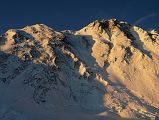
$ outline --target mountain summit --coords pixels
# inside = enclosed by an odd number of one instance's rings
[[[67,30],[59,32],[43,24],[38,24],[31,26],[27,26],[22,29],[12,29],[0,36],[0,99],[0,119],[3,120],[54,120],[62,120],[67,119],[72,120],[76,119],[89,120],[116,119],[114,120],[127,119],[139,119],[143,120],[148,119],[153,119],[159,110],[159,51],[159,32],[156,30],[146,31],[139,27],[131,25],[126,22],[119,21],[115,19],[111,19],[109,20],[95,21],[80,30],[76,31]]]

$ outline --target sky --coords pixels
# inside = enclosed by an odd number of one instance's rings
[[[5,32],[6,30],[10,29],[14,29],[22,28],[28,25],[38,24],[40,23],[45,24],[55,29],[56,30],[63,30],[67,29],[74,30],[78,30],[97,19],[100,20],[105,19],[107,20],[111,18],[115,18],[122,21],[126,21],[130,23],[141,27],[148,30],[155,29],[159,29],[159,0],[1,0],[0,3],[1,3],[0,10],[0,32],[1,34]]]

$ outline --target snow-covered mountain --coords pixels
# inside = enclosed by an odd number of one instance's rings
[[[146,31],[139,27],[131,25],[125,22],[119,21],[115,19],[109,20],[95,21],[78,31],[73,31],[67,30],[59,32],[42,24],[38,24],[31,26],[27,26],[22,29],[13,29],[9,30],[0,37],[0,120],[66,120],[64,119],[72,120],[77,119],[81,120],[128,119],[153,119],[156,113],[159,112],[159,58],[159,34],[157,30]]]

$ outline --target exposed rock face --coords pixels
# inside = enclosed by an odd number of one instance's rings
[[[58,32],[42,24],[35,25],[16,30],[16,29],[9,30],[0,37],[0,78],[2,89],[4,85],[7,91],[12,91],[16,95],[10,98],[12,103],[17,96],[20,98],[30,98],[38,104],[39,106],[44,104],[49,106],[53,105],[55,109],[69,105],[75,104],[80,106],[84,109],[106,111],[111,111],[111,114],[114,113],[122,118],[141,119],[149,119],[154,117],[154,113],[159,111],[159,62],[159,33],[155,30],[148,32],[140,28],[114,19],[108,21],[104,20],[91,23],[89,25],[78,31],[66,31]],[[5,100],[12,96],[9,93],[5,95]],[[3,96],[2,92],[0,92],[0,96]]]

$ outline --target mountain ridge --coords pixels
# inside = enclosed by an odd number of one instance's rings
[[[0,78],[2,90],[5,85],[5,90],[9,92],[4,96],[4,101],[11,99],[9,104],[14,103],[14,99],[18,96],[13,96],[9,94],[12,90],[16,95],[18,93],[23,102],[29,104],[33,102],[41,107],[41,109],[45,109],[51,111],[54,109],[62,108],[68,105],[78,105],[84,109],[96,111],[103,111],[97,115],[107,117],[104,112],[109,112],[106,114],[116,114],[116,119],[126,119],[147,119],[154,118],[155,112],[159,112],[158,89],[159,81],[158,77],[159,73],[159,53],[157,52],[159,49],[159,33],[155,30],[148,32],[138,27],[131,25],[126,22],[122,22],[115,19],[100,21],[96,20],[80,30],[76,31],[67,30],[59,32],[43,24],[38,24],[31,26],[24,27],[23,29],[13,29],[9,30],[0,37]],[[18,108],[25,112],[24,108],[31,109],[25,106],[20,102],[11,109],[16,109],[16,106],[23,106]],[[28,103],[24,100],[28,98],[30,102]],[[34,119],[38,116],[33,116],[29,119]],[[4,92],[0,92],[1,98]],[[5,116],[2,120],[8,120]],[[19,91],[17,87],[17,86],[19,86]]]

